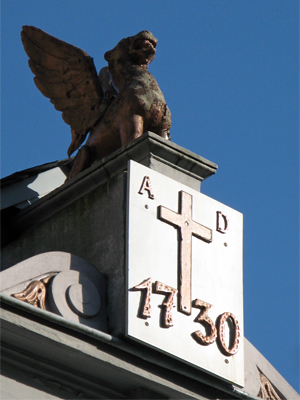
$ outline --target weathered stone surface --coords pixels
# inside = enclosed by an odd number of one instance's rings
[[[120,174],[76,201],[33,230],[27,232],[18,240],[13,242],[3,250],[2,259],[3,267],[8,267],[14,265],[23,260],[38,254],[51,251],[61,251],[74,254],[86,260],[95,266],[107,278],[108,302],[108,313],[110,317],[109,325],[112,333],[119,334],[124,324],[124,315],[119,306],[119,302],[124,299],[125,237],[126,173]]]

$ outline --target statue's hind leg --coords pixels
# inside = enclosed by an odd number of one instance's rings
[[[91,147],[84,145],[79,150],[77,154],[74,159],[73,165],[67,178],[66,181],[68,181],[81,172],[91,166],[91,165],[94,160],[93,152]]]
[[[144,118],[141,116],[136,114],[129,117],[130,118],[124,116],[121,121],[120,124],[120,134],[121,142],[122,146],[124,146],[133,140],[141,136],[142,136],[144,127]]]

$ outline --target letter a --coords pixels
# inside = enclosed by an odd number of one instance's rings
[[[143,195],[145,190],[148,191],[148,195],[150,199],[154,199],[154,195],[150,178],[149,176],[144,176],[144,178],[140,189],[138,193]]]

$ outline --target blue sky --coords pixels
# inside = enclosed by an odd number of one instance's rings
[[[34,25],[63,40],[83,49],[93,57],[98,70],[106,65],[103,56],[104,52],[114,47],[121,38],[130,36],[144,29],[150,30],[158,40],[156,57],[149,69],[160,85],[172,114],[171,140],[176,143],[218,164],[218,173],[202,184],[203,193],[243,213],[244,217],[244,301],[245,335],[295,389],[299,391],[299,141],[298,133],[299,121],[298,0],[243,0],[137,1],[26,0],[2,0],[1,5],[1,94],[1,176],[48,162],[66,158],[70,139],[70,128],[62,121],[61,116],[34,85],[20,38],[21,25]]]

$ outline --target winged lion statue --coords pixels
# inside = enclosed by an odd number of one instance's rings
[[[113,49],[105,53],[104,57],[108,64],[97,73],[93,60],[86,52],[74,46],[60,40],[33,26],[23,26],[21,34],[22,42],[29,59],[29,66],[35,76],[34,81],[37,87],[54,105],[55,109],[62,111],[63,120],[70,125],[72,140],[68,150],[69,157],[79,149],[68,177],[68,180],[95,163],[131,141],[141,136],[145,131],[151,131],[166,139],[170,139],[171,115],[162,93],[155,79],[147,70],[149,64],[154,58],[156,51],[157,39],[148,31],[143,31],[133,36],[122,39]],[[87,142],[81,147],[88,134]]]

